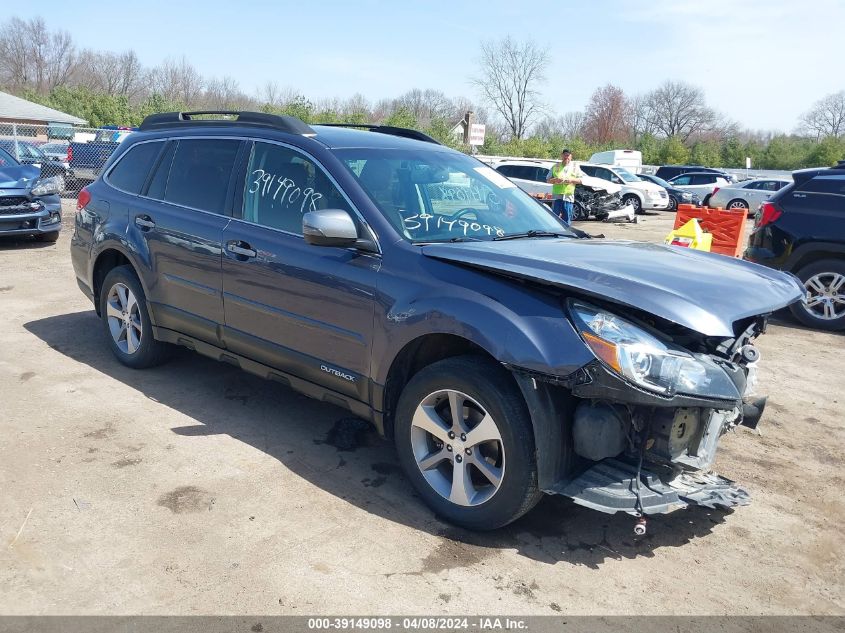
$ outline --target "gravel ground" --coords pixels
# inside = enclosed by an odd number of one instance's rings
[[[651,519],[646,537],[634,537],[632,517],[599,514],[558,498],[548,498],[519,522],[492,534],[471,534],[438,521],[415,496],[399,470],[392,447],[333,406],[319,403],[224,365],[181,350],[166,367],[132,372],[113,359],[91,305],[77,289],[68,254],[72,209],[70,202],[60,242],[46,245],[26,240],[0,240],[0,487],[0,614],[462,614],[845,614],[843,548],[845,515],[842,402],[845,398],[843,336],[804,330],[788,317],[776,320],[758,344],[763,356],[760,391],[772,397],[758,433],[742,428],[722,440],[717,469],[748,487],[753,504],[730,513],[693,509]],[[661,241],[671,227],[671,214],[648,215],[637,225],[581,224],[585,230],[613,237]]]

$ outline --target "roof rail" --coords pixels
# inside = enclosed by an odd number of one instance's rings
[[[280,115],[257,112],[241,111],[209,110],[211,111],[172,112],[153,114],[146,117],[138,130],[143,131],[196,125],[211,126],[222,126],[234,124],[267,127],[293,134],[312,135],[316,132],[308,125],[298,118],[286,115]],[[221,115],[232,118],[213,119],[195,118],[196,116]]]
[[[426,134],[413,129],[391,126],[372,124],[333,123],[321,123],[315,125],[320,125],[332,127],[356,128],[417,140],[441,145],[441,143],[432,137]]]

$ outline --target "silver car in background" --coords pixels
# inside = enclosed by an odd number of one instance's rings
[[[711,195],[708,206],[729,209],[744,209],[754,213],[761,204],[769,199],[772,195],[785,186],[791,183],[790,179],[776,178],[768,178],[764,179],[756,179],[717,188]]]

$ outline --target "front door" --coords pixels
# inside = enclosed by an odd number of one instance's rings
[[[365,402],[369,400],[368,384],[376,281],[381,262],[380,257],[353,249],[307,245],[302,236],[302,215],[310,210],[341,207],[354,215],[350,204],[317,163],[297,150],[273,143],[255,142],[250,152],[243,185],[242,210],[223,231],[223,290],[225,317],[224,339],[229,350]]]

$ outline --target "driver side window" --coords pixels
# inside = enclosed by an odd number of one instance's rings
[[[302,234],[302,216],[307,212],[330,208],[338,208],[352,212],[345,199],[331,182],[319,166],[302,154],[286,147],[268,143],[256,142],[252,150],[247,171],[244,191],[243,220],[300,235]]]

